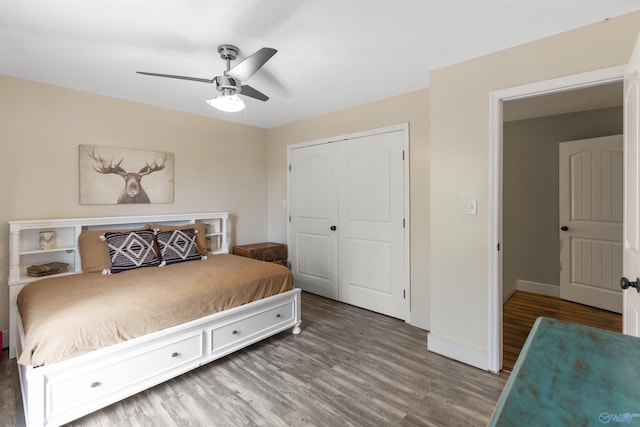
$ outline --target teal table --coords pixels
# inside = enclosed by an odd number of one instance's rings
[[[640,425],[640,339],[594,328],[541,317],[536,320],[494,411],[488,426],[565,426]]]

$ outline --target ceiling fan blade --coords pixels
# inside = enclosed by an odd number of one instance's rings
[[[276,49],[264,47],[242,61],[230,69],[226,74],[241,81],[246,81],[272,57],[277,51]]]
[[[215,80],[215,78],[211,79],[207,79],[194,77],[165,74],[164,74],[145,72],[136,71],[136,73],[144,75],[160,77],[179,79],[186,80],[201,82],[208,83],[213,83]]]
[[[268,96],[250,86],[246,85],[242,85],[241,87],[240,94],[246,96],[257,99],[261,101],[266,101],[270,98]]]

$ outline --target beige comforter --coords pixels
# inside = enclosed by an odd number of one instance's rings
[[[20,364],[38,366],[56,362],[123,341],[292,289],[292,276],[287,267],[232,255],[214,255],[205,260],[184,262],[163,267],[147,267],[111,275],[102,275],[98,273],[80,274],[39,280],[26,286],[18,295],[18,306],[26,337],[25,348],[18,360]]]

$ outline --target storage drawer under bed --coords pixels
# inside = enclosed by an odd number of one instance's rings
[[[125,360],[117,361],[97,369],[71,376],[54,374],[47,376],[46,381],[45,417],[49,420],[109,396],[114,393],[121,392],[123,388],[135,388],[137,384],[149,379],[163,374],[202,357],[203,351],[203,335],[201,330],[187,335],[177,341],[160,343],[149,351],[135,354]]]
[[[223,352],[230,348],[248,341],[260,339],[281,325],[291,322],[294,316],[294,303],[290,301],[285,303],[261,312],[258,311],[246,317],[218,327],[211,330],[211,353]]]

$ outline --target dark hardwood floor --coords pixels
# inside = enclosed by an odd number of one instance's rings
[[[622,318],[620,314],[552,297],[521,291],[517,291],[503,306],[503,369],[511,371],[531,329],[536,319],[541,316],[553,318],[569,322],[576,323],[616,332],[622,332]]]
[[[507,378],[506,374],[492,374],[429,352],[425,349],[427,332],[398,320],[303,292],[303,322],[301,335],[295,337],[288,331],[195,370],[71,423],[75,426],[336,426],[484,426],[489,419]],[[0,426],[23,426],[24,422],[15,360],[7,360],[5,351],[0,367]]]

